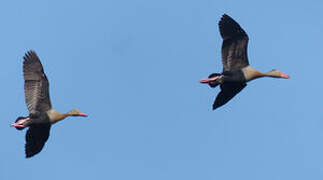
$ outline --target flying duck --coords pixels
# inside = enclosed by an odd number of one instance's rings
[[[49,136],[51,125],[55,123],[64,119],[69,116],[78,116],[87,117],[87,114],[83,113],[78,110],[72,110],[66,113],[62,114],[52,108],[49,95],[49,83],[47,78],[45,74],[40,60],[37,55],[34,51],[29,51],[24,55],[23,67],[24,83],[25,99],[27,107],[29,111],[29,117],[18,117],[15,122],[10,125],[19,130],[29,127],[26,134],[26,139],[25,150],[26,158],[29,158],[40,152],[43,148],[45,143]]]
[[[219,84],[221,90],[217,96],[214,102],[213,106],[213,110],[225,104],[230,100],[237,94],[247,85],[246,83],[252,80],[262,77],[282,78],[287,79],[291,77],[286,74],[276,69],[266,73],[262,73],[258,71],[249,65],[247,53],[248,37],[245,31],[241,28],[239,24],[228,15],[224,14],[219,22],[219,28],[222,39],[223,37],[222,50],[222,59],[223,69],[222,73],[216,73],[210,74],[208,78],[202,80],[199,82],[209,84],[210,87],[214,88]]]

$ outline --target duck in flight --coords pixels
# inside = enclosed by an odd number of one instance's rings
[[[223,69],[222,73],[216,73],[210,74],[208,78],[202,80],[199,82],[209,84],[210,87],[214,88],[219,84],[221,90],[217,96],[214,102],[213,106],[213,110],[225,104],[230,100],[237,94],[245,87],[247,82],[262,77],[282,78],[287,79],[291,77],[286,74],[276,69],[266,73],[262,73],[258,71],[249,65],[247,53],[248,37],[245,31],[241,28],[239,24],[228,15],[224,14],[219,22],[219,28],[222,39],[223,37],[222,50],[222,59]]]
[[[51,125],[55,123],[64,119],[69,116],[78,116],[87,117],[87,114],[83,113],[78,110],[72,110],[66,113],[62,114],[53,109],[50,102],[49,91],[49,83],[47,78],[45,74],[40,60],[37,55],[34,51],[29,51],[24,55],[23,68],[23,72],[25,83],[24,82],[25,99],[27,107],[29,111],[29,117],[18,117],[15,122],[10,125],[19,130],[29,127],[27,131],[25,139],[26,139],[25,150],[26,158],[29,158],[40,152],[43,148],[49,136]]]

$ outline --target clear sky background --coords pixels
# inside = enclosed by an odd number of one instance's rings
[[[289,1],[273,0],[269,1],[197,0],[93,0],[89,1],[41,0],[1,0],[0,5],[0,44],[1,54],[0,79],[2,83],[0,97],[1,114],[0,129],[0,180],[41,180],[76,179],[80,180],[97,179],[126,180],[235,180],[239,179],[248,180],[302,180],[306,179],[319,180],[323,179],[323,136],[322,93],[323,39],[323,2],[318,0],[300,1]],[[69,118],[52,127],[51,135],[42,152],[31,159],[24,159],[25,131],[18,131],[8,126],[20,115],[28,115],[24,98],[22,68],[22,58],[25,52],[31,48],[38,53],[50,82],[50,94],[53,107],[62,113],[77,108],[89,114],[89,118]],[[250,39],[248,48],[249,60],[253,67],[265,72],[275,68],[290,75],[292,79],[260,79],[252,82],[230,102],[216,111],[211,111],[213,101],[219,90],[199,83],[200,79],[222,70],[221,57],[221,39],[217,24],[223,13],[230,15],[245,29]]]

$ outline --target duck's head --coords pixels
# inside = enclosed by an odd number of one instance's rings
[[[68,115],[73,116],[78,116],[87,117],[88,115],[84,113],[79,110],[78,110],[75,109],[70,111],[69,110]]]
[[[266,74],[269,75],[271,77],[280,78],[289,79],[290,77],[290,76],[283,72],[279,70],[275,69],[272,70]]]

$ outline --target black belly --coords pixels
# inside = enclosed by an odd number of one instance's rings
[[[246,81],[246,80],[242,71],[243,70],[239,70],[237,71],[226,71],[222,73],[224,75],[223,80],[224,83],[245,83]]]

